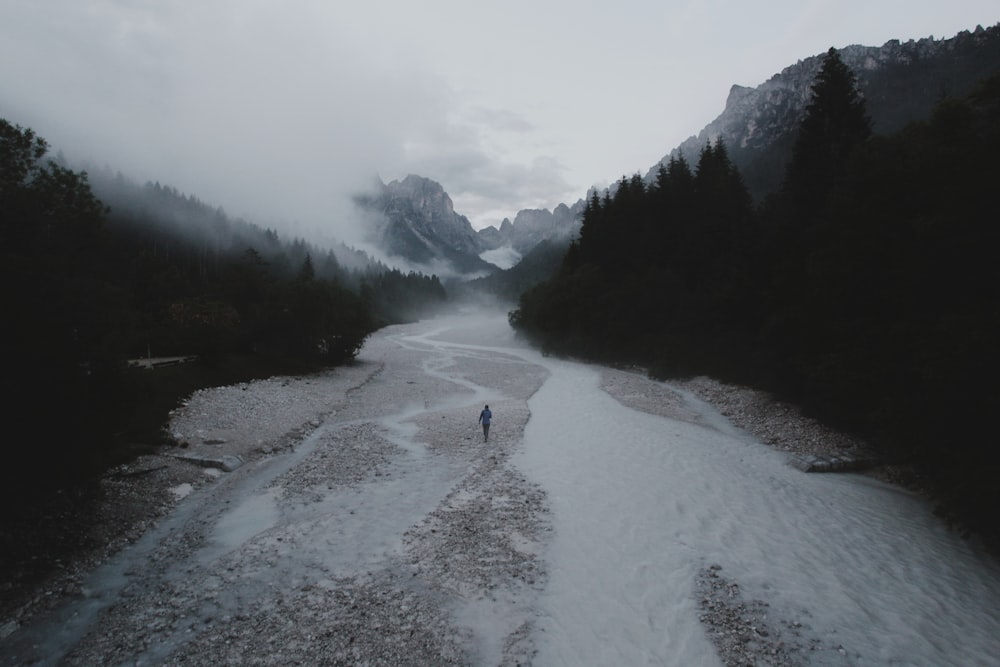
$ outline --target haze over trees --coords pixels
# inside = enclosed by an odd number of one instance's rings
[[[45,158],[49,145],[32,131],[0,119],[0,280],[6,314],[2,340],[6,358],[2,382],[8,431],[27,435],[12,446],[21,465],[5,466],[2,482],[5,494],[56,487],[89,476],[130,454],[137,444],[155,445],[157,427],[177,400],[200,386],[230,382],[278,372],[301,372],[351,360],[371,331],[388,323],[404,321],[445,302],[445,291],[435,276],[405,274],[356,256],[346,269],[332,251],[321,251],[301,241],[282,242],[274,232],[262,230],[157,183],[139,187],[117,176],[112,195],[121,208],[110,210],[95,196],[88,176]],[[151,356],[197,356],[198,362],[153,374],[129,367],[128,361]]]
[[[625,177],[603,197],[595,193],[588,203],[579,240],[570,247],[556,276],[523,294],[510,322],[549,351],[608,362],[639,364],[660,377],[704,374],[769,389],[822,417],[871,438],[891,457],[915,463],[929,486],[964,523],[995,539],[1000,533],[995,508],[1000,506],[1000,460],[989,420],[1000,411],[1000,355],[995,342],[1000,339],[1000,229],[996,226],[995,187],[1000,181],[1000,75],[986,79],[968,98],[941,100],[929,122],[914,123],[892,136],[874,136],[852,74],[832,48],[824,58],[781,190],[756,209],[723,143],[706,144],[695,166],[677,158],[661,168],[654,183]]]

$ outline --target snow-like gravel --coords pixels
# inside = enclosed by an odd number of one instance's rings
[[[504,665],[560,663],[552,619],[571,598],[557,591],[568,580],[555,529],[565,526],[564,497],[544,470],[527,470],[524,448],[530,401],[550,377],[552,365],[517,345],[496,318],[465,317],[389,328],[372,337],[353,365],[310,377],[281,378],[196,392],[172,417],[169,427],[179,446],[117,469],[103,483],[107,498],[91,526],[103,546],[86,553],[35,589],[8,587],[13,596],[0,623],[0,665]],[[673,577],[688,600],[673,611],[694,619],[681,640],[702,665],[880,664],[877,658],[853,654],[810,629],[809,619],[774,610],[758,591],[748,595],[727,566],[708,560]],[[701,378],[683,383],[654,383],[638,373],[602,368],[598,386],[623,406],[698,429],[757,438],[783,451],[820,454],[864,451],[864,444],[829,431],[762,394]],[[475,418],[487,402],[496,416],[487,444]],[[589,599],[580,619],[600,618],[602,599]],[[986,564],[983,578],[993,586],[996,569]],[[610,570],[626,563],[606,562]]]

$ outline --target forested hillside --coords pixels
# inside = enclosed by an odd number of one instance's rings
[[[46,158],[47,142],[32,131],[0,119],[0,271],[6,314],[2,348],[6,356],[2,383],[8,431],[26,436],[10,444],[12,465],[3,466],[4,492],[40,491],[88,477],[137,449],[157,444],[157,429],[177,400],[200,386],[244,380],[269,374],[317,369],[351,360],[371,331],[384,324],[408,320],[445,302],[445,291],[436,277],[402,273],[368,261],[345,269],[332,251],[321,251],[301,241],[283,242],[274,232],[263,230],[159,184],[136,186],[119,177],[113,197],[119,205],[113,210],[95,196],[87,176]],[[129,366],[129,359],[176,356],[197,359],[183,366],[149,372]]]
[[[1000,410],[1000,354],[995,343],[1000,339],[1000,228],[996,225],[995,189],[1000,180],[1000,76],[989,77],[967,98],[942,100],[931,119],[889,136],[874,136],[853,75],[831,48],[816,79],[781,191],[756,208],[721,142],[705,146],[696,165],[673,159],[649,186],[638,176],[620,181],[614,193],[589,200],[579,241],[571,246],[556,277],[523,294],[511,324],[550,351],[601,360],[645,365],[660,377],[705,374],[769,389],[826,419],[870,437],[890,456],[914,462],[945,504],[967,524],[995,538],[1000,530],[994,508],[1000,507],[1000,459],[990,421]]]
[[[963,97],[969,94],[979,81],[995,72],[1000,65],[1000,24],[958,33],[953,38],[936,40],[931,37],[903,42],[892,40],[878,47],[853,45],[838,49],[838,54],[857,77],[858,88],[864,98],[874,131],[880,134],[900,132],[908,123],[926,121],[942,96]],[[823,54],[805,58],[785,68],[757,87],[732,86],[723,113],[674,149],[662,161],[683,155],[688,161],[695,161],[706,141],[721,137],[729,148],[731,161],[739,168],[754,201],[760,202],[780,187],[804,108],[809,101],[811,85],[822,64]],[[644,175],[648,184],[655,176],[655,166]]]

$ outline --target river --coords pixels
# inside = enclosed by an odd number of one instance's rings
[[[369,340],[354,367],[312,380],[307,390],[329,404],[326,414],[288,450],[248,452],[246,465],[189,495],[145,537],[90,575],[83,594],[0,642],[1,664],[236,664],[723,665],[706,623],[703,584],[707,576],[724,576],[728,592],[759,611],[759,664],[872,665],[995,665],[1000,654],[1000,570],[990,557],[946,528],[920,497],[859,474],[806,474],[789,465],[786,455],[760,443],[691,395],[642,378],[651,396],[670,394],[684,407],[674,416],[630,409],[601,387],[602,368],[543,356],[514,337],[502,314],[468,314],[384,329]],[[198,407],[207,429],[229,400],[253,400],[258,412],[278,409],[278,382],[209,394]],[[475,418],[486,403],[495,415],[489,443],[483,441]]]

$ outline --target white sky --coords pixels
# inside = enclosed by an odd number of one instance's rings
[[[997,0],[921,2],[910,0],[772,0],[768,2],[641,0],[511,0],[483,3],[455,0],[332,2],[325,0],[174,0],[0,0],[0,117],[35,130],[71,160],[106,165],[138,181],[156,180],[263,225],[311,237],[321,228],[347,237],[345,195],[379,175],[387,181],[413,172],[439,181],[476,228],[498,223],[523,208],[549,208],[584,197],[587,189],[642,171],[720,114],[732,84],[755,86],[797,60],[851,44],[880,45],[891,39],[943,38],[1000,22]]]

